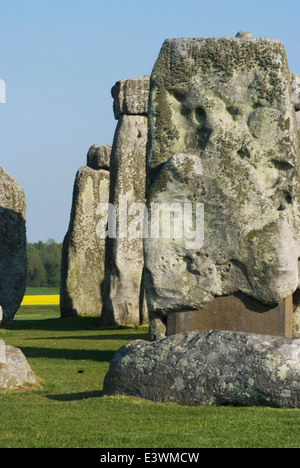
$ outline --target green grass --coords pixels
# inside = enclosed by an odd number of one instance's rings
[[[60,292],[60,288],[58,287],[27,287],[25,293],[25,295],[58,295]]]
[[[22,306],[14,322],[4,326],[0,331],[0,337],[8,344],[21,348],[34,371],[41,380],[42,388],[23,393],[0,394],[0,448],[90,447],[99,448],[239,448],[300,448],[300,410],[263,408],[209,407],[185,407],[169,404],[161,404],[129,398],[106,397],[102,395],[103,380],[114,352],[123,344],[136,339],[147,339],[147,328],[136,329],[126,328],[103,330],[98,329],[98,318],[85,317],[59,318],[59,308],[55,306]]]

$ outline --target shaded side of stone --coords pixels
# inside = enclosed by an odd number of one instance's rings
[[[91,146],[88,152],[87,157],[87,166],[97,170],[100,169],[110,170],[110,163],[111,149],[112,149],[111,145],[96,145],[96,144]]]
[[[2,307],[3,321],[8,321],[13,319],[22,301],[25,292],[27,279],[26,229],[25,215],[26,209],[25,195],[23,190],[14,178],[9,175],[6,171],[0,168],[0,306]]]

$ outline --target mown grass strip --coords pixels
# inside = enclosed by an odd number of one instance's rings
[[[300,410],[257,407],[212,407],[204,406],[188,407],[172,404],[165,404],[125,397],[108,397],[103,395],[103,382],[114,353],[124,344],[132,341],[149,339],[147,327],[133,328],[124,327],[105,329],[99,328],[99,317],[83,317],[77,316],[61,319],[59,306],[26,306],[19,309],[13,322],[1,324],[0,337],[8,345],[20,347],[32,368],[40,380],[42,387],[36,390],[0,394],[0,448],[115,448],[119,450],[126,448],[146,448],[148,453],[152,448],[181,449],[196,448],[195,452],[202,448],[300,448]]]

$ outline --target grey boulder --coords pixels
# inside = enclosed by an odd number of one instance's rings
[[[0,346],[0,391],[7,391],[19,389],[21,387],[26,387],[39,386],[35,375],[27,361],[24,355],[20,349],[10,346]]]
[[[300,408],[300,340],[278,337],[226,331],[193,331],[176,335],[153,342],[139,340],[123,346],[114,356],[104,382],[104,394],[109,395],[121,395],[138,397],[159,402],[170,402],[182,405],[214,405],[263,406]]]

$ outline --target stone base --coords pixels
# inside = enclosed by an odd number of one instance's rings
[[[159,402],[170,402],[183,405],[226,405],[283,407],[300,408],[300,340],[264,335],[241,333],[229,331],[194,331],[187,333],[183,333],[153,342],[139,340],[125,345],[117,352],[112,360],[104,381],[104,394],[109,395],[133,396]]]
[[[291,296],[276,307],[269,307],[246,295],[240,293],[235,295],[216,298],[203,309],[195,311],[174,312],[167,316],[167,336],[194,330],[229,330],[248,333],[265,334],[292,338],[293,334],[292,326],[293,312],[293,297]]]

